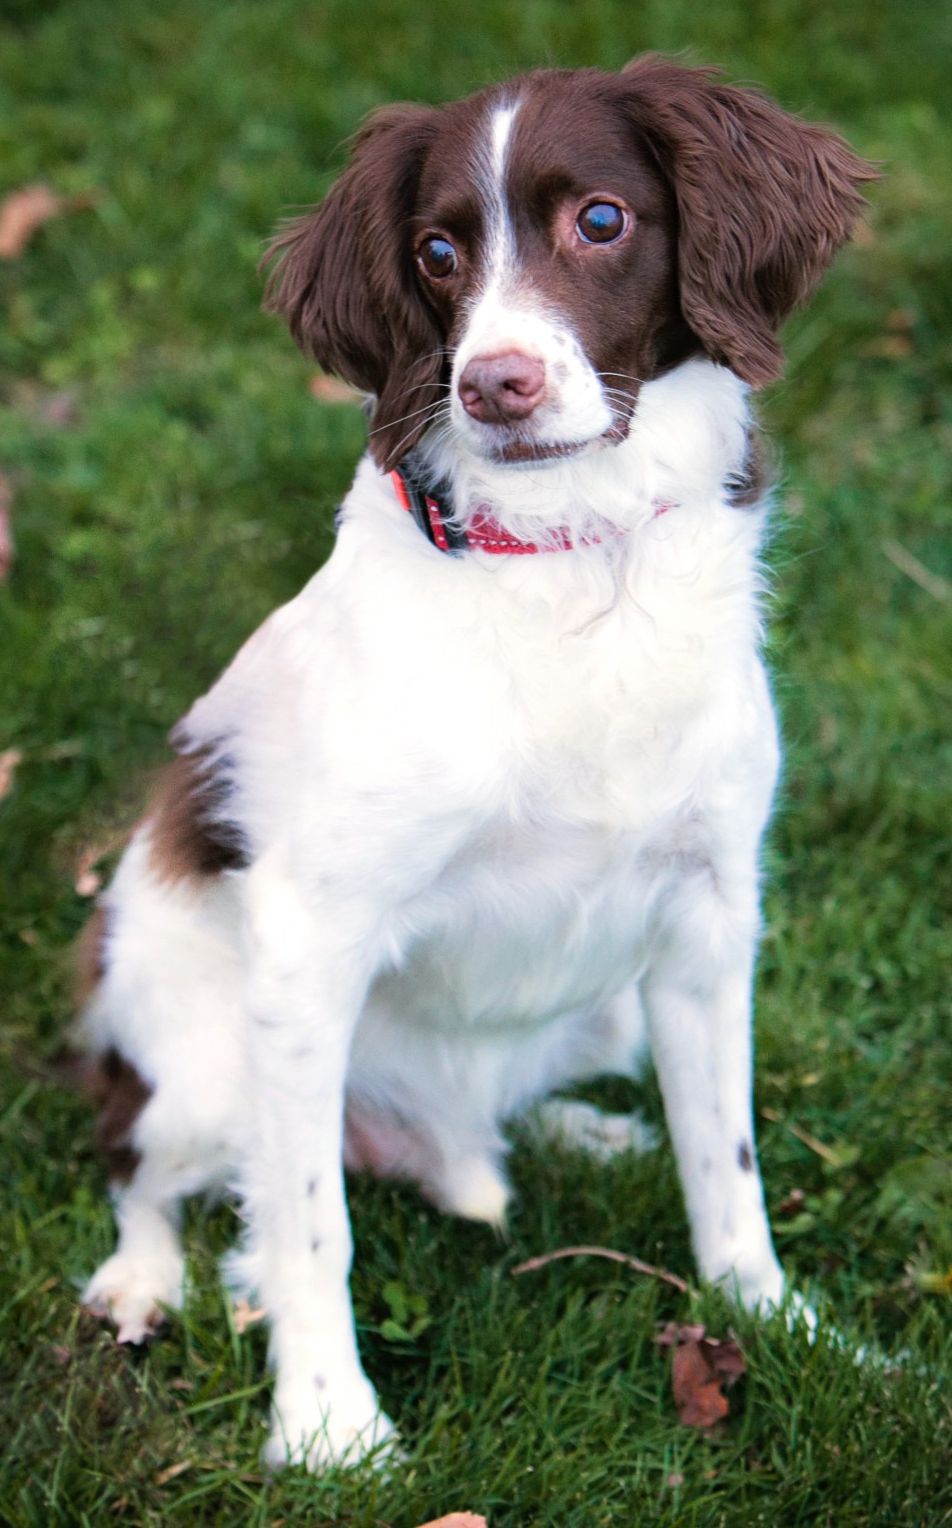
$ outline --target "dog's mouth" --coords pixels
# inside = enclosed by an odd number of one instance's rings
[[[600,434],[583,440],[566,442],[549,442],[529,440],[513,440],[494,447],[487,453],[494,462],[501,465],[518,465],[553,462],[576,456],[593,447],[618,444],[627,437],[631,418],[615,419],[613,424]]]
[[[552,443],[517,441],[499,447],[493,454],[494,460],[500,463],[517,464],[557,460],[576,455],[592,442],[588,441]]]

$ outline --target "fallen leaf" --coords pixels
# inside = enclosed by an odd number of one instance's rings
[[[13,260],[22,254],[35,231],[64,210],[64,201],[48,186],[41,183],[24,187],[9,194],[0,205],[0,258]]]
[[[894,332],[914,329],[917,315],[914,309],[906,307],[893,309],[886,315],[886,327]]]
[[[24,757],[21,749],[12,748],[0,753],[0,800],[10,793],[13,783],[15,772]]]
[[[238,1335],[243,1335],[249,1327],[265,1319],[267,1312],[264,1308],[253,1308],[247,1300],[243,1298],[235,1302],[233,1309],[233,1316],[235,1328]]]
[[[788,1218],[802,1211],[806,1196],[806,1192],[801,1188],[793,1188],[777,1206],[776,1215],[783,1218]]]
[[[11,522],[13,494],[11,482],[8,476],[0,470],[0,582],[7,578],[14,560],[14,547]]]
[[[734,1339],[717,1339],[706,1336],[704,1327],[696,1324],[681,1325],[671,1322],[654,1339],[660,1347],[673,1347],[672,1386],[679,1419],[684,1425],[704,1431],[711,1429],[729,1414],[729,1402],[725,1394],[746,1371],[746,1362],[739,1346]]]
[[[90,898],[95,896],[101,887],[102,879],[94,867],[102,856],[102,851],[95,848],[84,850],[77,863],[74,887],[77,894],[84,898]]]
[[[924,1293],[938,1295],[952,1295],[952,1264],[945,1272],[936,1272],[925,1270],[917,1271],[914,1276],[918,1288]]]
[[[861,354],[870,358],[893,359],[903,359],[913,354],[915,348],[912,338],[906,333],[892,333],[867,343],[861,348]]]
[[[671,1489],[676,1489],[684,1484],[685,1478],[683,1474],[679,1472],[672,1472],[666,1478],[665,1485]]]
[[[705,1335],[706,1329],[702,1324],[679,1324],[673,1321],[668,1323],[656,1336],[654,1340],[659,1347],[667,1347],[690,1341],[699,1342]]]
[[[360,403],[362,395],[358,390],[335,377],[318,372],[312,377],[309,387],[312,396],[319,401],[337,403]]]
[[[83,847],[75,862],[74,889],[79,896],[86,898],[95,896],[102,884],[102,878],[97,868],[101,861],[121,848],[126,841],[126,834],[120,833],[114,835],[104,843]]]
[[[708,1366],[701,1343],[687,1342],[675,1348],[673,1359],[672,1380],[674,1397],[679,1419],[684,1425],[702,1430],[711,1429],[728,1414],[729,1404],[721,1389],[720,1381]]]
[[[157,1473],[155,1477],[155,1484],[159,1486],[163,1486],[183,1473],[191,1467],[191,1461],[185,1460],[169,1467]]]
[[[421,1528],[488,1528],[486,1517],[468,1512],[455,1512],[418,1526]]]

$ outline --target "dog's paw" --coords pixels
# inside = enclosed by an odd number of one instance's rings
[[[315,1382],[313,1396],[278,1397],[273,1408],[271,1433],[263,1451],[262,1462],[267,1469],[277,1469],[289,1464],[303,1466],[312,1473],[332,1465],[353,1466],[368,1460],[377,1466],[391,1462],[398,1452],[396,1428],[380,1408],[375,1393],[369,1384],[334,1393]]]
[[[605,1162],[627,1152],[642,1154],[656,1149],[659,1143],[658,1133],[636,1112],[628,1114],[605,1113],[592,1104],[578,1100],[551,1098],[533,1110],[532,1123],[537,1133],[544,1142],[584,1153]]]
[[[475,1155],[454,1160],[446,1164],[433,1197],[441,1208],[446,1212],[502,1230],[505,1226],[507,1209],[512,1193],[503,1174],[488,1156]]]
[[[729,1262],[726,1255],[716,1266],[704,1270],[707,1281],[722,1290],[729,1299],[752,1314],[765,1319],[786,1308],[788,1300],[783,1270],[770,1249],[735,1249]]]
[[[168,1309],[181,1309],[183,1297],[184,1264],[181,1257],[168,1254],[150,1259],[117,1252],[104,1262],[88,1283],[81,1297],[81,1304],[98,1317],[109,1320],[116,1326],[118,1343],[140,1344],[152,1337],[164,1320]]]

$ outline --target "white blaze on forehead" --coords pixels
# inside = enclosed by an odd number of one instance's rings
[[[484,202],[485,222],[485,262],[483,287],[498,286],[515,266],[515,243],[506,196],[505,181],[513,126],[519,105],[518,101],[493,108],[489,118],[487,140],[481,154],[480,185]]]

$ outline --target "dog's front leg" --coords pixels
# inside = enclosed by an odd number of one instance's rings
[[[671,906],[644,989],[654,1058],[685,1197],[697,1261],[703,1278],[720,1284],[749,1308],[777,1306],[783,1298],[784,1278],[773,1248],[755,1151],[752,1109],[752,981],[758,921],[753,875],[747,884],[729,889],[723,880],[704,872],[685,885]]]
[[[331,1461],[353,1462],[392,1433],[358,1356],[348,1282],[352,1247],[343,1180],[342,1131],[344,1090],[350,1043],[374,965],[378,910],[340,886],[301,890],[281,868],[263,861],[249,873],[247,891],[249,1057],[255,1110],[244,1184],[248,1218],[248,1270],[270,1319],[270,1355],[275,1374],[273,1429],[265,1453],[267,1463],[302,1462],[312,1469]]]

